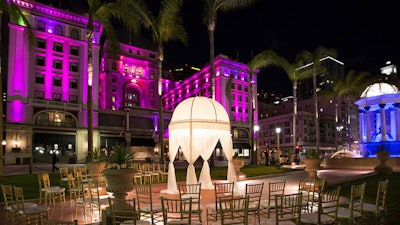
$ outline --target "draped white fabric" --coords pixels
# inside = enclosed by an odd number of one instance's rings
[[[209,166],[207,161],[211,156],[219,139],[223,149],[229,161],[227,178],[232,180],[237,178],[232,164],[232,140],[230,132],[230,123],[228,114],[221,104],[212,99],[204,97],[192,97],[185,100],[178,105],[173,113],[169,127],[169,138],[170,152],[173,145],[175,151],[180,147],[189,165],[187,171],[186,184],[192,184],[197,183],[197,179],[194,166],[193,164],[200,155],[204,160],[203,166],[199,180],[202,184],[202,188],[210,189],[212,186]],[[172,179],[168,178],[168,191],[176,190],[176,178]],[[174,157],[177,155],[174,151]],[[169,184],[173,181],[175,184]]]
[[[179,145],[178,142],[174,142],[169,144],[169,158],[170,160],[168,170],[168,180],[167,189],[165,190],[161,190],[161,193],[174,194],[178,194],[179,192],[177,186],[175,172],[174,164],[173,163],[179,149]]]
[[[210,174],[210,169],[209,165],[208,160],[211,156],[217,143],[220,138],[221,134],[211,134],[207,135],[204,135],[203,142],[203,149],[201,153],[201,156],[204,160],[202,169],[200,174],[199,181],[202,185],[201,184],[202,189],[214,189]],[[229,132],[228,135],[230,136]]]
[[[227,138],[225,139],[221,139],[220,141],[226,157],[228,161],[228,167],[227,176],[227,180],[230,182],[234,182],[234,193],[238,195],[239,189],[237,185],[237,180],[236,173],[234,167],[234,165],[232,161],[233,157],[233,145],[232,140],[231,138]]]

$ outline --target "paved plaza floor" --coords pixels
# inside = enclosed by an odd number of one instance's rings
[[[299,167],[290,172],[281,174],[268,175],[257,177],[247,179],[247,180],[238,182],[239,194],[243,194],[245,189],[245,184],[250,183],[255,183],[264,182],[263,199],[267,199],[268,186],[268,182],[272,182],[280,180],[286,180],[286,184],[285,193],[293,193],[297,192],[299,180],[308,177],[308,173]],[[374,173],[372,170],[341,170],[323,169],[318,172],[318,176],[321,178],[326,178],[327,184],[339,183],[344,182],[364,176],[368,176]],[[63,203],[58,202],[50,208],[50,216],[52,219],[63,220],[72,220],[74,206],[67,197],[67,201]],[[166,183],[159,184],[153,184],[153,201],[156,203],[160,203],[160,196],[172,197],[176,197],[178,196],[167,194],[162,194],[160,190],[164,190],[168,187]],[[214,190],[203,190],[201,192],[201,204],[205,210],[206,205],[214,202]],[[7,165],[4,169],[3,176],[27,173],[28,169],[12,165]],[[33,168],[32,173],[51,172],[51,165],[34,165]],[[87,224],[100,224],[98,213],[95,213],[92,217],[88,211]],[[84,224],[83,213],[79,210],[77,214],[77,219],[79,224]],[[0,225],[5,224],[4,219],[4,211],[1,205],[0,216]],[[77,164],[61,164],[57,166],[67,166],[71,168]],[[136,197],[133,192],[128,192],[128,198]],[[203,224],[206,224],[206,215],[203,209]],[[221,182],[217,180],[213,180],[213,182]],[[251,221],[253,219],[251,215],[250,217]]]

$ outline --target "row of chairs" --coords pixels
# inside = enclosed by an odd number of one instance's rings
[[[166,182],[168,179],[167,164],[153,163],[145,163],[135,162],[130,165],[130,167],[136,169],[137,171],[135,175],[134,176],[134,184],[149,184],[153,183]]]
[[[37,223],[41,219],[48,219],[50,207],[46,205],[42,205],[31,202],[25,202],[23,188],[21,187],[3,184],[1,184],[2,194],[3,192],[4,205],[6,212],[6,216],[5,218],[6,224],[13,224],[17,223],[28,224]]]
[[[341,187],[327,188],[325,179],[312,180],[308,179],[299,180],[299,184],[297,193],[287,194],[285,190],[286,181],[268,182],[268,195],[266,200],[260,201],[261,197],[263,183],[257,184],[247,184],[245,193],[243,197],[248,198],[249,203],[246,209],[246,214],[254,213],[254,221],[264,225],[285,223],[292,224],[334,224],[340,221],[346,221],[352,224],[360,221],[364,213],[373,213],[378,222],[386,216],[386,209],[385,202],[388,184],[388,180],[379,182],[375,204],[365,203],[363,198],[365,187],[365,183],[351,186],[351,194],[349,202],[343,202],[340,196]],[[224,212],[220,205],[223,200],[235,198],[233,193],[234,185],[233,181],[226,183],[214,183],[215,203],[207,206],[207,225],[209,221],[218,221],[217,224],[229,224],[235,222],[231,220],[227,223],[220,220]],[[260,220],[260,216],[265,210],[266,219]]]

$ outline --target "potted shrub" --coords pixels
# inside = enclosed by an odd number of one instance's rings
[[[321,165],[322,160],[320,157],[320,153],[316,149],[312,148],[310,149],[309,149],[304,160],[305,166],[305,172],[306,170],[309,174],[309,178],[313,179],[317,179],[317,172],[320,168],[320,163]]]
[[[126,148],[125,146],[113,146],[113,151],[112,155],[108,157],[109,162],[109,166],[102,171],[105,176],[107,180],[107,186],[106,190],[113,193],[115,199],[113,204],[115,208],[120,209],[128,207],[126,200],[127,192],[132,191],[133,187],[132,179],[134,175],[137,171],[134,169],[127,166],[127,163],[134,159],[134,153],[130,152],[130,148]]]
[[[99,148],[94,148],[91,162],[88,162],[87,165],[88,173],[92,176],[100,176],[102,171],[105,167],[106,163],[105,156],[104,157],[101,153],[101,149]]]

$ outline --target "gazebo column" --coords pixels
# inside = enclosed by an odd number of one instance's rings
[[[395,108],[395,113],[394,111],[395,119],[395,133],[397,134],[393,134],[397,141],[400,141],[400,103],[394,103],[393,105]]]
[[[363,109],[361,109],[357,112],[359,112],[359,123],[360,139],[361,143],[364,143],[365,141],[365,132],[366,134],[365,125],[365,114]]]
[[[371,136],[370,129],[371,131],[370,118],[370,113],[369,109],[372,107],[368,106],[364,108],[365,110],[366,115],[365,124],[366,125],[365,128],[366,138],[366,142],[370,142],[371,140]]]
[[[380,115],[381,127],[382,141],[386,141],[387,139],[386,121],[385,109],[385,105],[387,104],[379,104],[380,110]]]

